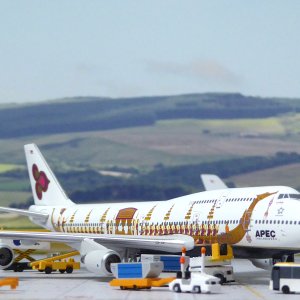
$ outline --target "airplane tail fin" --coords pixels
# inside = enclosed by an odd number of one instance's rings
[[[35,205],[46,206],[70,206],[74,203],[69,199],[60,185],[57,179],[52,171],[48,165],[45,159],[35,144],[26,144],[24,148],[32,191]]]
[[[208,191],[220,189],[227,189],[228,187],[217,175],[211,174],[201,174],[201,177],[205,190]]]

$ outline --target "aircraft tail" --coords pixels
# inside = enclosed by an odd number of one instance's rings
[[[211,174],[201,174],[201,177],[205,190],[208,191],[222,189],[227,189],[228,187],[217,175]]]
[[[48,165],[45,159],[35,144],[26,144],[24,148],[32,191],[35,205],[46,206],[70,206],[74,203],[69,199],[60,185],[57,179],[52,171]]]

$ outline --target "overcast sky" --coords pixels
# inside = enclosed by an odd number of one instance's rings
[[[49,1],[31,0],[16,1],[12,0],[0,0],[0,103],[36,101],[75,96],[105,96],[118,97],[205,92],[240,92],[247,95],[300,97],[300,1],[232,1],[228,0],[188,1],[165,0],[133,1],[53,0]]]

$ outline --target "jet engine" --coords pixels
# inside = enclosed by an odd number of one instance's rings
[[[113,263],[117,263],[121,261],[120,254],[113,250],[109,249],[98,243],[93,240],[86,238],[81,242],[80,251],[81,257],[81,261],[89,271],[94,273],[98,275],[105,276],[111,275],[111,271],[110,264]]]
[[[12,249],[8,246],[3,244],[0,244],[0,269],[5,269],[7,268],[13,263],[14,259],[14,253]]]
[[[100,250],[95,250],[87,253],[86,255],[82,256],[81,261],[86,267],[89,271],[94,273],[98,275],[102,275],[107,276],[112,274],[110,264],[112,263],[116,263],[121,262],[121,259],[118,253],[112,250],[108,249],[102,249]]]
[[[273,259],[271,258],[267,258],[265,259],[252,259],[250,260],[255,267],[266,270],[271,270],[273,266]]]

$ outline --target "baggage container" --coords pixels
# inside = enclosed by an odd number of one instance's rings
[[[163,272],[176,272],[181,270],[180,267],[180,255],[158,255],[146,254],[142,254],[141,257],[141,262],[156,262],[160,261],[163,262]],[[189,263],[189,258],[187,255],[185,258],[185,267],[187,267]]]
[[[111,268],[113,275],[117,278],[155,278],[159,276],[163,269],[163,263],[159,261],[157,262],[152,262],[130,263],[113,263],[111,264]]]

